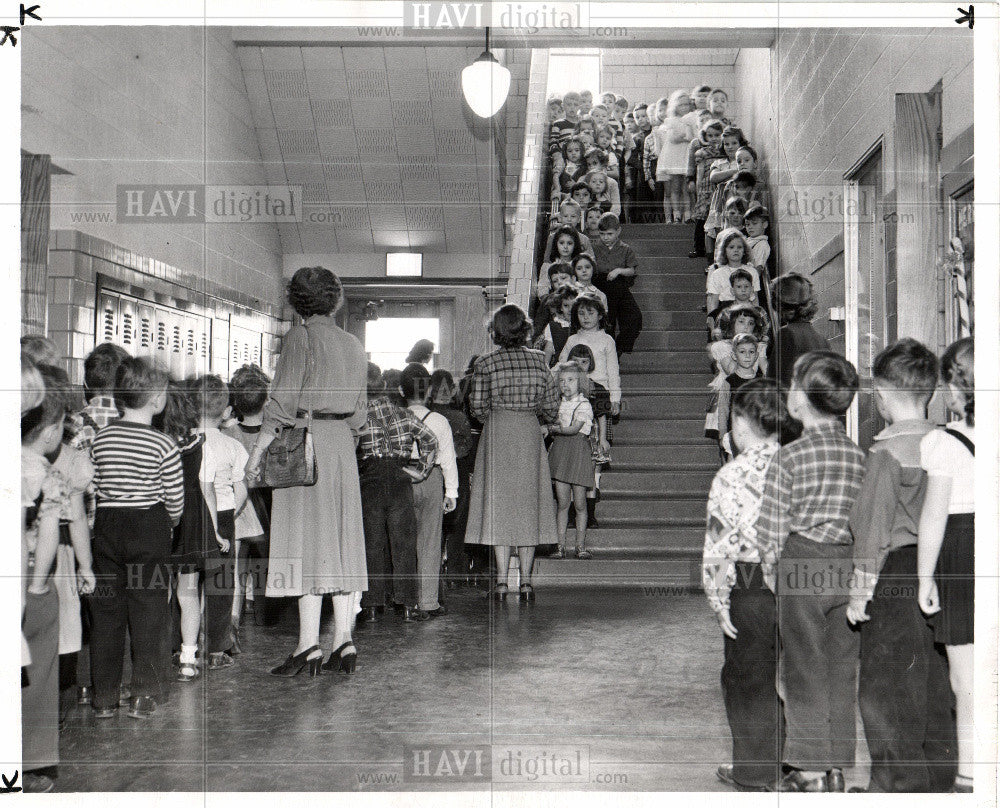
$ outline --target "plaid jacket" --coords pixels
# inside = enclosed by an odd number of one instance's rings
[[[536,413],[544,423],[553,423],[558,415],[560,399],[557,382],[549,370],[542,352],[524,347],[514,348],[501,348],[479,358],[475,365],[469,400],[470,409],[473,416],[482,420],[493,408]]]
[[[849,518],[861,487],[864,471],[865,453],[849,439],[842,425],[837,421],[806,429],[800,438],[786,445],[776,454],[767,471],[757,530],[762,559],[768,562],[777,561],[788,535],[794,533],[817,543],[851,545],[853,540],[849,525]]]
[[[375,458],[389,458],[410,462],[413,445],[417,443],[419,458],[415,464],[421,475],[426,476],[433,466],[438,446],[438,441],[432,430],[406,409],[395,404],[386,396],[379,396],[369,401],[366,427],[360,436],[357,452],[360,460]]]

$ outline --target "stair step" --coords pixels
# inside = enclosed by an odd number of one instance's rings
[[[663,311],[643,312],[643,325],[652,329],[675,329],[679,331],[690,331],[699,333],[703,335],[706,333],[706,316],[704,312],[693,310],[691,311]]]
[[[657,329],[644,329],[640,334],[636,344],[636,350],[657,349],[678,349],[697,350],[703,353],[706,349],[706,336],[704,330],[694,330],[680,331]]]
[[[668,274],[677,274],[700,278],[704,285],[706,278],[705,268],[709,265],[701,259],[691,259],[668,253],[657,253],[644,255],[637,252],[638,264],[638,275],[651,274],[655,275]]]
[[[704,437],[704,413],[698,417],[630,420],[626,418],[614,426],[613,437],[616,446],[622,446],[639,444],[646,445],[661,445],[665,443],[688,442],[692,445],[714,445],[711,441]]]
[[[664,285],[660,290],[653,292],[642,291],[638,292],[633,291],[633,296],[643,313],[657,311],[672,311],[681,312],[700,311],[707,301],[704,290],[697,292],[679,292]]]
[[[657,223],[650,224],[638,223],[627,223],[622,226],[621,238],[626,241],[630,238],[661,239],[676,239],[686,236],[693,241],[693,224]]]
[[[706,279],[705,274],[669,272],[658,273],[654,272],[644,273],[642,265],[631,289],[634,295],[638,293],[655,293],[667,291],[686,294],[699,294],[704,296],[706,292]],[[702,300],[701,305],[706,301]]]
[[[537,558],[531,581],[541,589],[558,586],[663,587],[667,589],[650,591],[650,596],[661,596],[682,595],[697,588],[700,582],[700,569],[693,559],[603,558],[596,554],[592,560]]]
[[[689,465],[706,467],[713,464],[717,469],[719,457],[718,448],[715,442],[701,437],[691,439],[686,444],[674,435],[662,437],[663,442],[643,444],[634,440],[627,441],[619,438],[621,424],[614,428],[614,445],[612,449],[613,462],[604,473],[613,471],[659,469],[670,463],[670,469]],[[656,435],[648,435],[650,441],[656,440]]]
[[[592,549],[595,553],[628,555],[640,552],[646,557],[688,557],[694,555],[701,555],[704,542],[704,520],[699,523],[684,526],[615,528],[604,526],[587,531],[586,546]],[[568,544],[575,538],[575,529],[571,525],[569,529]],[[601,505],[598,505],[598,520],[602,518]]]
[[[605,496],[602,488],[602,500],[598,507],[598,518],[602,526],[609,527],[635,525],[654,527],[662,525],[685,526],[704,522],[706,509],[707,488],[702,496],[696,497],[692,495],[662,497],[641,499],[633,496],[627,499],[618,499],[610,495]]]
[[[620,373],[623,375],[627,373],[662,373],[666,372],[689,373],[710,373],[710,359],[704,348],[681,350],[667,350],[657,347],[645,348],[642,342],[643,334],[640,334],[635,351],[620,358]]]
[[[658,420],[667,415],[683,419],[695,419],[699,416],[703,417],[710,399],[708,390],[694,394],[675,393],[665,394],[631,394],[624,399],[623,406],[624,417],[629,420]]]
[[[643,471],[614,469],[601,473],[601,487],[602,497],[625,497],[642,494],[685,495],[695,496],[707,494],[715,473],[715,468],[707,468],[684,470],[666,469]]]
[[[712,379],[711,374],[703,373],[621,373],[621,379],[623,392],[628,393],[681,392],[705,392]]]

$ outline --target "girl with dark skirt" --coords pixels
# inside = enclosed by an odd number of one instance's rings
[[[918,529],[918,599],[922,611],[930,617],[936,641],[945,645],[949,662],[951,682],[955,697],[958,740],[958,772],[953,791],[972,792],[974,711],[973,686],[974,660],[974,518],[975,502],[973,341],[970,337],[959,340],[947,348],[941,359],[941,376],[946,385],[946,404],[949,412],[964,419],[928,433],[920,442],[921,465],[927,474],[927,486]]]

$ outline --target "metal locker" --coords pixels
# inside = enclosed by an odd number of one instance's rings
[[[107,342],[118,344],[119,310],[120,298],[115,294],[105,291],[98,293],[95,328],[95,345]]]
[[[118,342],[131,356],[137,356],[139,326],[136,301],[126,297],[122,297],[119,304],[119,315]]]

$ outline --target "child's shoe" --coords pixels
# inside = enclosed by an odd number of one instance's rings
[[[123,685],[120,686],[119,695],[119,706],[128,706],[131,699],[131,694],[130,685]]]
[[[213,670],[231,667],[235,664],[234,658],[225,652],[209,653],[209,668]]]
[[[565,556],[564,549],[562,545],[557,545],[555,551],[548,557],[554,559],[563,559]]]
[[[590,560],[594,557],[591,552],[583,548],[576,548],[575,555],[577,559],[584,560]]]

